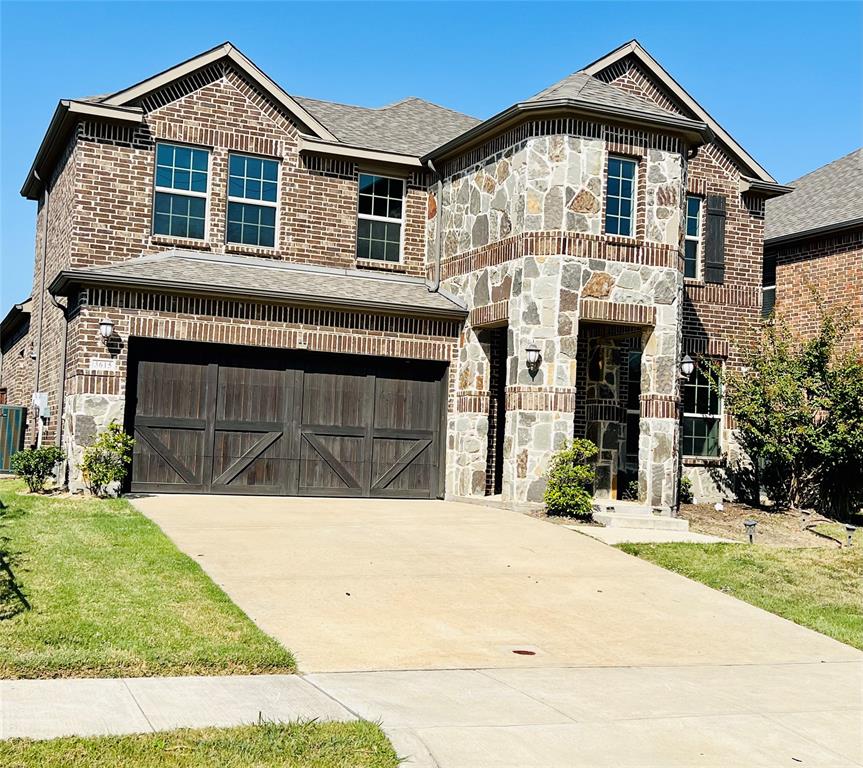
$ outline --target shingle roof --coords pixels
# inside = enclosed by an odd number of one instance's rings
[[[342,104],[303,97],[294,97],[302,106],[322,123],[344,143],[365,148],[402,153],[417,156],[421,156],[478,124],[479,120],[415,97],[410,97],[390,105],[375,109]]]
[[[578,71],[552,85],[527,100],[531,103],[567,99],[588,102],[600,107],[608,107],[629,110],[651,116],[665,118],[680,118],[679,114],[664,109],[649,101],[637,97],[604,82],[584,72]]]
[[[812,230],[835,226],[863,218],[863,147],[790,183],[795,191],[781,197],[766,201],[765,239],[784,237]]]
[[[422,278],[352,269],[337,269],[287,263],[270,259],[220,255],[191,251],[170,250],[159,254],[144,256],[116,264],[61,272],[52,284],[50,291],[63,294],[68,286],[81,283],[98,284],[134,285],[199,294],[254,297],[294,304],[362,309],[403,314],[461,317],[466,314],[463,307],[445,293],[430,291]]]

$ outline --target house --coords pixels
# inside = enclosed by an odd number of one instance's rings
[[[819,302],[829,311],[840,313],[853,323],[845,341],[863,348],[863,147],[791,182],[794,192],[769,201],[766,211],[763,286],[763,308],[766,315],[775,309],[799,337],[806,338],[817,332],[820,315],[816,308]]]
[[[33,387],[48,396],[43,439],[62,443],[69,456],[68,481],[79,488],[81,450],[112,420],[123,421],[136,438],[130,489],[143,491],[428,497],[497,495],[512,505],[540,501],[549,454],[574,436],[588,436],[601,447],[597,495],[613,499],[636,487],[641,501],[666,511],[674,505],[681,462],[703,498],[723,494],[722,464],[735,448],[719,394],[702,369],[707,358],[739,366],[734,343],[753,331],[761,312],[761,268],[765,201],[789,190],[779,184],[634,40],[548,88],[483,121],[413,97],[375,110],[291,96],[228,42],[112,95],[60,101],[21,192],[38,205],[32,307]],[[685,354],[697,361],[693,376],[680,378]]]

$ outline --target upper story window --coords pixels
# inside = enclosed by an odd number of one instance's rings
[[[634,160],[614,156],[610,156],[608,160],[605,229],[606,233],[632,237],[634,232],[635,189],[637,165]]]
[[[206,234],[206,221],[209,169],[209,150],[179,145],[159,143],[156,148],[156,167],[153,232],[157,234],[183,238],[205,239]]]
[[[404,180],[368,174],[359,174],[358,220],[357,231],[357,258],[379,260],[389,262],[399,262],[401,257],[404,205]]]
[[[229,160],[227,223],[227,242],[231,243],[272,248],[275,244],[279,165],[277,161],[250,156],[231,154]]]
[[[776,268],[777,262],[775,254],[764,256],[762,279],[762,315],[767,318],[773,311],[775,305],[776,291]]]
[[[686,196],[686,220],[684,266],[684,278],[699,278],[699,261],[701,249],[701,217],[702,203],[701,198],[693,196]]]
[[[683,431],[682,438],[683,454],[687,456],[706,457],[716,457],[720,455],[721,419],[721,393],[718,383],[713,381],[699,364],[683,387]]]

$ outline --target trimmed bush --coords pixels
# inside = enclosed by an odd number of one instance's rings
[[[680,479],[679,493],[680,499],[680,503],[687,504],[693,503],[692,481],[688,476],[682,475]]]
[[[25,481],[30,492],[37,493],[42,491],[47,480],[52,474],[56,465],[66,457],[63,452],[58,446],[44,446],[44,447],[19,451],[11,456],[10,463],[12,470]]]
[[[125,478],[132,459],[132,449],[135,441],[124,432],[122,427],[115,422],[111,422],[91,446],[85,449],[81,466],[84,481],[93,494],[100,497],[107,496],[116,484],[120,484]]]
[[[577,439],[566,445],[552,456],[547,473],[547,483],[544,495],[544,500],[549,514],[588,519],[592,517],[592,495],[595,478],[595,459],[599,450],[592,441],[585,439]]]

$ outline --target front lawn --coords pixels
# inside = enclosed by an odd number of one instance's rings
[[[0,510],[0,551],[7,550],[18,583],[31,607],[27,611],[0,571],[0,678],[143,676],[293,672],[296,666],[290,653],[256,627],[203,572],[197,564],[178,550],[158,527],[124,501],[26,495],[19,481],[1,480],[0,498],[7,507]]]
[[[744,544],[620,544],[619,548],[802,625],[863,650],[863,541],[863,531],[857,531],[853,547],[777,548]]]
[[[46,741],[14,740],[0,743],[0,764],[6,768],[163,768],[270,768],[396,768],[398,760],[391,746],[377,725],[363,721],[346,723],[268,724],[220,729],[181,730],[161,733],[118,737],[66,738]]]

